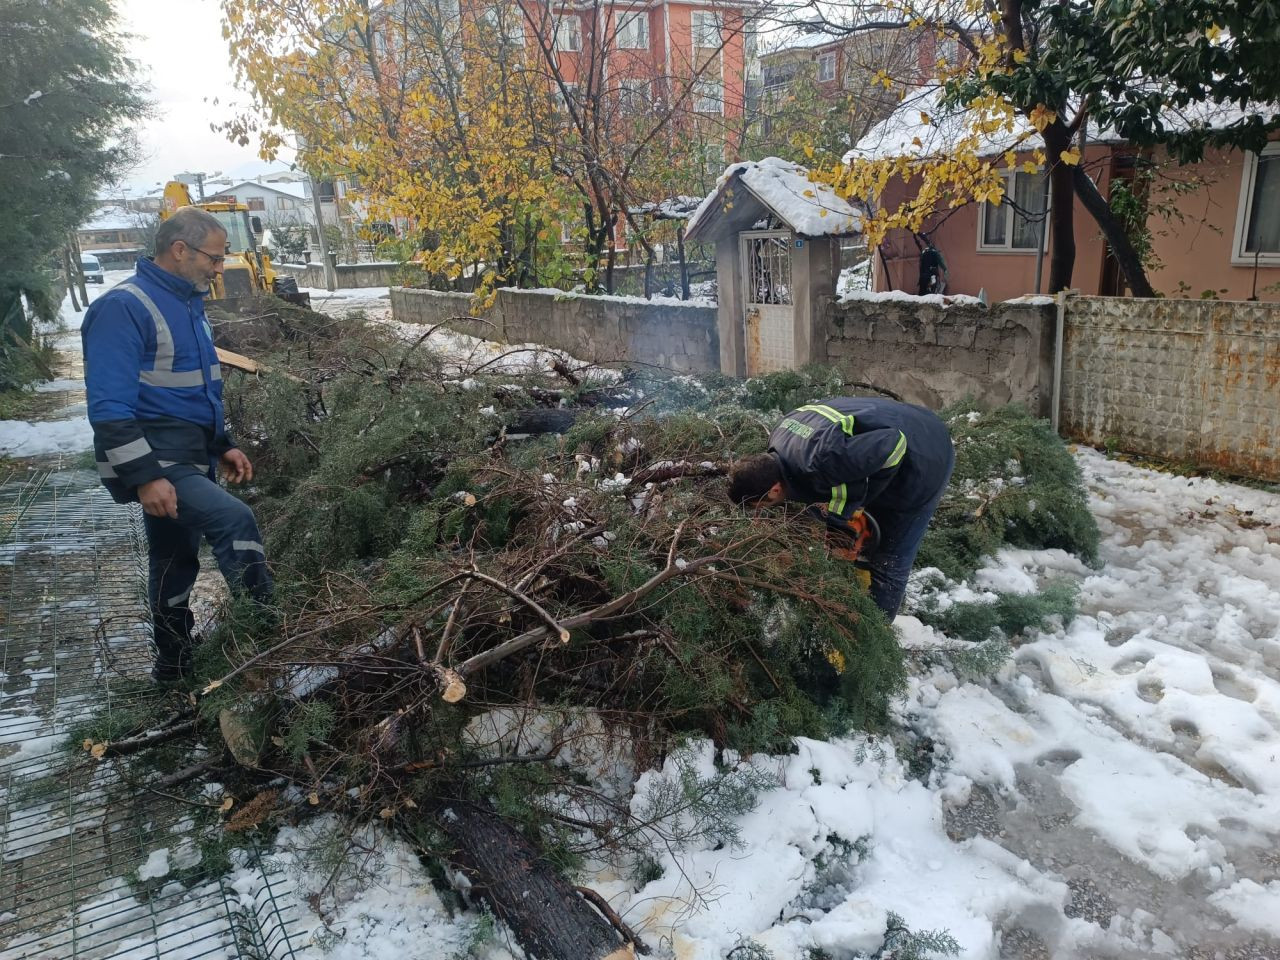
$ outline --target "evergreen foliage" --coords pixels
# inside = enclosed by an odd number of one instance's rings
[[[997,634],[1004,639],[1015,637],[1028,628],[1044,626],[1050,618],[1057,617],[1066,622],[1076,613],[1078,587],[1073,581],[1055,580],[1036,593],[1000,593],[994,601],[956,602],[942,611],[928,605],[916,611],[920,619],[951,637],[975,644],[991,640]]]
[[[125,58],[113,4],[107,0],[9,0],[0,7],[0,178],[6,186],[6,228],[0,232],[0,390],[18,387],[31,372],[33,336],[29,312],[46,321],[56,315],[58,307],[52,287],[57,253],[94,207],[96,192],[123,171],[135,151],[128,125],[146,112],[132,63]]]
[[[892,629],[803,511],[745,512],[728,502],[721,474],[732,457],[762,449],[780,412],[813,399],[851,391],[837,372],[815,369],[737,382],[639,373],[457,370],[419,343],[405,343],[357,318],[336,323],[278,307],[280,326],[253,332],[256,356],[292,377],[228,378],[228,410],[261,484],[253,496],[279,586],[275,609],[230,603],[216,632],[197,652],[199,735],[240,740],[240,770],[217,773],[228,790],[247,798],[276,776],[302,785],[310,806],[390,821],[427,852],[436,847],[430,824],[455,800],[517,824],[548,864],[569,875],[588,857],[614,856],[641,882],[659,872],[654,844],[734,845],[738,822],[772,782],[749,765],[724,762],[730,751],[787,751],[796,735],[821,738],[886,726],[891,700],[905,687],[905,658]],[[1007,542],[1041,547],[1089,541],[1046,520],[1037,497],[1057,515],[1084,506],[1084,492],[1063,444],[1021,411],[998,411],[955,425],[963,470],[940,524],[968,552],[952,570]],[[986,609],[933,610],[934,622],[959,635],[993,643],[1070,606],[1072,594],[1054,589],[1039,598],[1004,598]],[[667,771],[639,801],[609,793],[565,752],[617,738],[641,771],[668,760]],[[560,403],[579,405],[576,421],[564,435],[512,440],[504,428]],[[848,880],[863,851],[834,837],[818,883],[829,892]],[[885,949],[941,949],[946,935],[912,932],[890,929]],[[700,765],[676,751],[689,738],[711,738],[717,765]],[[475,732],[506,716],[511,728],[487,740]],[[597,718],[593,729],[551,722],[551,716]],[[1058,459],[1046,469],[1029,461],[1042,455]]]
[[[1078,467],[1068,450],[1046,421],[1035,418],[1017,404],[979,413],[964,402],[942,411],[956,446],[956,464],[949,490],[944,497],[923,542],[916,566],[937,568],[952,579],[963,580],[976,570],[984,556],[992,555],[1003,545],[1032,548],[1061,548],[1089,562],[1096,561],[1099,535]]]

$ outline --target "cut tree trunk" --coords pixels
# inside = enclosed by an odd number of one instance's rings
[[[570,409],[546,409],[534,408],[516,412],[507,428],[507,435],[536,435],[564,433],[575,424],[577,412]]]
[[[529,956],[538,960],[634,960],[637,944],[630,942],[543,859],[541,851],[489,809],[467,803],[454,803],[437,810],[436,822],[455,845],[451,857],[472,883],[472,889],[511,929]]]

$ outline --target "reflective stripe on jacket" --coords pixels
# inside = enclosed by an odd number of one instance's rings
[[[861,507],[874,504],[888,510],[911,510],[929,501],[948,477],[955,456],[948,429],[936,415],[922,407],[878,398],[832,398],[800,407],[787,415],[770,435],[770,450],[779,460],[786,496],[793,501],[825,504],[830,513],[847,518]]]
[[[178,464],[193,464],[207,470],[211,461],[233,446],[225,431],[220,368],[201,293],[189,282],[144,259],[137,262],[137,272],[90,305],[82,326],[89,419],[94,431],[95,457],[102,480],[117,500],[135,499],[135,487],[162,476],[165,470]]]

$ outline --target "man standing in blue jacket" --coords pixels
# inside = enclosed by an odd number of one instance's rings
[[[153,675],[160,682],[174,682],[190,674],[193,639],[189,598],[199,570],[198,553],[202,537],[207,538],[230,589],[265,602],[273,589],[257,524],[249,507],[217,485],[215,469],[219,463],[230,483],[251,481],[253,465],[230,439],[225,428],[220,367],[203,301],[223,267],[227,233],[213,215],[193,207],[182,207],[161,224],[156,234],[154,258],[139,259],[135,274],[92,303],[81,326],[89,417],[94,433],[95,458],[102,481],[116,502],[141,502],[149,548],[149,593],[157,654]]]
[[[917,551],[954,468],[954,448],[947,427],[940,418],[922,407],[881,398],[834,398],[804,406],[788,414],[771,434],[768,453],[742,458],[731,471],[729,495],[737,503],[759,505],[778,504],[785,500],[825,506],[829,520],[847,521],[858,509],[866,508],[879,524],[880,541],[868,558],[871,576],[870,596],[891,621],[897,615]]]

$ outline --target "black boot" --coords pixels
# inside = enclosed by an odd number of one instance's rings
[[[153,679],[157,684],[170,685],[179,685],[191,679],[193,672],[193,658],[194,640],[192,634],[194,619],[186,607],[167,615],[157,613],[153,619],[156,657],[152,672]]]

